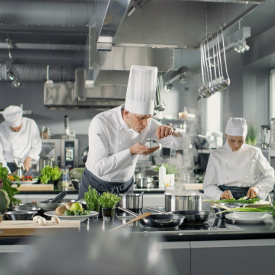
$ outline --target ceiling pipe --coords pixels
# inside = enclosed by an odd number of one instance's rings
[[[28,50],[12,49],[12,57],[13,63],[18,64],[33,64],[48,65],[79,66],[83,66],[84,62],[84,51],[65,51],[55,50],[51,51],[43,50]],[[9,54],[8,50],[0,49],[0,59],[2,63],[4,63],[9,60]]]
[[[14,68],[18,73],[22,82],[27,81],[31,81],[44,82],[49,79],[55,82],[75,82],[75,71],[77,67],[71,66],[58,66],[36,65],[30,65],[12,64],[12,68]],[[1,81],[11,81],[7,76],[7,69],[8,69],[6,64],[1,64],[0,77]]]
[[[93,2],[89,2],[77,1],[73,2],[43,1],[26,1],[22,0],[18,1],[7,1],[0,0],[0,24],[8,24],[15,25],[19,24],[28,25],[36,25],[41,26],[45,25],[50,26],[66,26],[75,27],[79,26],[88,27],[94,5]]]

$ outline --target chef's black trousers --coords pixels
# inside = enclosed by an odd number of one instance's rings
[[[91,186],[91,188],[95,188],[100,195],[104,192],[108,192],[107,191],[111,193],[120,194],[132,192],[133,188],[133,178],[131,179],[127,182],[119,183],[121,182],[107,182],[102,180],[98,178],[85,167],[84,172],[81,179],[79,183],[79,191],[78,198],[79,200],[84,198],[84,194],[88,191],[88,187]]]

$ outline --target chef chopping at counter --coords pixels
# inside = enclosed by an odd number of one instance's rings
[[[29,118],[22,117],[23,112],[21,108],[18,106],[11,105],[3,110],[3,116],[5,121],[0,124],[0,163],[2,163],[2,166],[8,168],[9,172],[15,172],[16,168],[15,161],[19,163],[23,163],[25,170],[25,175],[33,176],[32,167],[32,160],[38,161],[42,146],[41,140],[38,127],[35,121]]]
[[[171,125],[164,125],[152,118],[154,110],[154,102],[156,90],[158,69],[155,67],[132,65],[130,72],[125,101],[125,105],[120,106],[96,115],[91,121],[89,129],[89,150],[85,169],[80,184],[79,194],[78,199],[84,198],[84,194],[88,189],[89,185],[100,193],[107,191],[118,194],[132,191],[133,185],[133,177],[139,155],[148,155],[159,149],[159,146],[150,148],[144,144],[148,139],[152,139],[166,147],[172,148],[176,150],[181,150],[190,146],[190,139],[182,130],[173,128]]]
[[[247,133],[247,124],[244,118],[233,117],[228,120],[225,131],[226,143],[221,147],[214,151],[210,154],[203,185],[204,195],[204,199],[211,199],[215,200],[236,198],[237,199],[245,197],[250,198],[258,197],[262,200],[266,199],[269,192],[273,190],[273,186],[275,181],[274,176],[274,170],[264,156],[259,148],[245,144],[245,141]]]

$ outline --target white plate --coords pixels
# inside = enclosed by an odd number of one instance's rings
[[[264,213],[264,215],[256,217],[252,215],[244,217],[237,216],[235,213],[225,214],[225,218],[232,220],[239,223],[261,223],[265,221],[267,219],[273,217],[270,214],[266,213]],[[248,212],[245,214],[250,213],[259,213],[257,212]]]
[[[83,221],[91,217],[96,216],[99,214],[98,212],[94,211],[88,211],[91,213],[88,215],[70,216],[58,215],[55,214],[55,211],[48,211],[44,213],[47,216],[51,216],[49,217],[56,216],[61,219],[64,220],[78,220]]]
[[[13,181],[10,183],[15,184],[17,183],[22,184],[30,184],[37,183],[38,182],[38,178],[36,179],[35,179],[31,181]]]
[[[264,216],[270,214],[267,212],[232,212],[232,214],[233,214],[238,218],[251,219],[255,218],[253,219],[262,218]]]

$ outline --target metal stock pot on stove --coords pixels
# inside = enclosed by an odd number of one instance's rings
[[[177,194],[169,193],[165,194],[165,211],[184,211],[188,210],[197,211],[201,211],[202,209],[202,194],[201,194],[197,192],[182,192],[181,194]]]
[[[143,192],[139,194],[134,193],[124,194],[120,194],[121,200],[119,203],[119,206],[128,209],[135,210],[139,210],[143,208]]]

